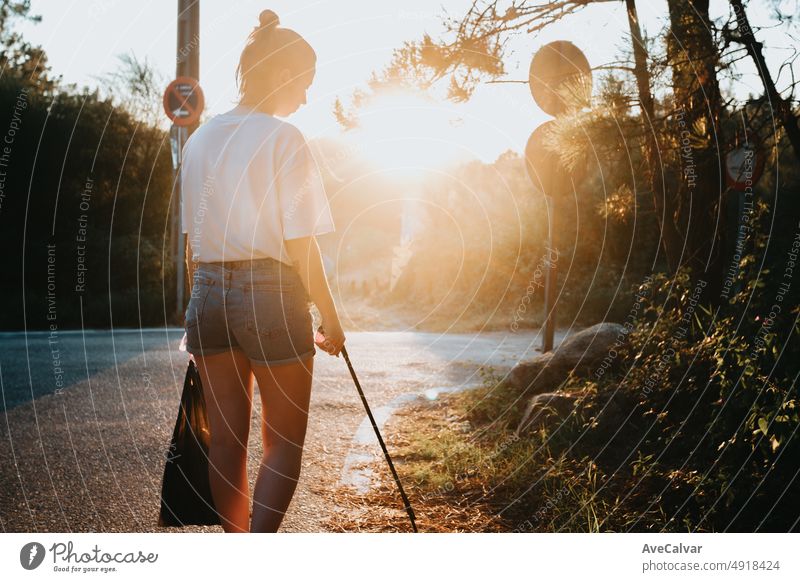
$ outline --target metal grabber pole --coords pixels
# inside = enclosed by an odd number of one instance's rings
[[[417,529],[415,521],[415,514],[410,502],[405,492],[376,422],[357,377],[349,358],[346,348],[342,346],[341,352],[343,355],[360,397],[366,411],[384,455],[396,483],[406,511],[410,520],[413,532],[417,533]]]

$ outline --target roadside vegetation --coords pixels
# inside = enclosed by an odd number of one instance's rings
[[[655,275],[639,316],[611,365],[582,377],[571,376],[553,391],[533,419],[519,427],[533,393],[514,386],[502,373],[485,369],[482,388],[452,395],[407,409],[389,425],[401,475],[422,520],[434,531],[671,531],[800,531],[800,396],[798,389],[800,338],[798,292],[780,284],[800,247],[800,237],[777,244],[768,253],[767,236],[756,236],[733,285],[737,290],[727,304],[711,307],[697,301],[699,284],[682,271],[676,278]],[[368,501],[395,508],[399,505],[389,475]],[[404,529],[402,511],[395,511],[378,527]],[[775,252],[773,269],[761,269],[762,258]]]

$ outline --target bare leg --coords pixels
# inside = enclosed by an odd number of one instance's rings
[[[253,372],[258,383],[262,401],[262,431],[264,452],[254,490],[251,532],[277,532],[294,493],[300,473],[302,455],[307,423],[313,368],[313,356],[301,362],[276,366],[253,366]]]
[[[211,491],[216,509],[220,516],[225,532],[248,532],[250,507],[249,486],[247,471],[247,450],[253,394],[253,378],[249,360],[243,352],[237,349],[220,354],[203,357],[195,356],[202,383],[211,433],[209,452],[209,478]]]

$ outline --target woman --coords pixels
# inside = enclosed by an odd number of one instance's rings
[[[243,50],[237,71],[240,99],[236,108],[213,118],[195,131],[184,146],[182,166],[182,222],[187,238],[187,262],[193,288],[185,316],[186,348],[195,358],[202,380],[211,431],[209,456],[211,492],[225,532],[275,532],[278,528],[295,490],[300,471],[312,379],[315,344],[328,353],[338,356],[345,339],[326,278],[315,236],[335,230],[321,179],[304,137],[293,125],[281,120],[306,103],[306,92],[314,77],[316,56],[309,44],[296,32],[280,27],[276,14],[266,9]],[[249,511],[249,485],[246,465],[254,376],[262,399],[264,452],[253,494],[252,520]],[[322,318],[318,335],[314,336],[309,300],[316,304]]]

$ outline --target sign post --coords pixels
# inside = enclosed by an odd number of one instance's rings
[[[547,237],[545,249],[544,316],[542,352],[552,351],[555,326],[555,306],[557,274],[557,254],[558,244],[556,240],[556,202],[561,194],[561,185],[558,156],[552,153],[546,146],[549,136],[555,125],[554,121],[547,121],[533,131],[526,145],[525,153],[526,167],[530,179],[536,189],[545,197],[547,212]]]
[[[186,244],[181,227],[181,188],[180,169],[182,161],[182,150],[188,135],[189,128],[196,125],[204,107],[204,96],[197,81],[189,77],[178,77],[167,86],[163,98],[164,111],[173,123],[170,133],[170,138],[174,175],[174,202],[172,206],[171,226],[173,237],[173,256],[176,267],[176,318],[181,319],[185,306],[185,255]]]
[[[730,191],[725,202],[727,227],[726,231],[725,258],[729,265],[726,272],[723,288],[723,297],[728,297],[732,291],[737,292],[740,287],[735,281],[739,271],[739,262],[745,246],[746,235],[749,230],[754,206],[754,186],[763,173],[764,159],[760,145],[751,141],[741,145],[737,145],[725,155],[725,167],[726,181]]]
[[[558,235],[560,230],[558,204],[569,192],[569,185],[578,181],[583,168],[575,168],[570,172],[563,168],[558,156],[552,153],[546,145],[555,123],[549,120],[534,130],[527,143],[525,153],[527,170],[534,187],[542,193],[547,201],[548,217],[548,237],[546,245],[544,308],[544,324],[542,346],[543,353],[553,350],[556,315],[559,244]],[[529,71],[529,85],[532,97],[543,111],[555,117],[570,111],[587,107],[590,103],[592,84],[591,69],[584,53],[569,41],[555,41],[542,47],[531,60]]]
[[[185,307],[186,287],[185,267],[187,238],[183,236],[181,226],[181,209],[180,158],[184,143],[197,126],[204,106],[204,98],[199,86],[199,0],[178,0],[177,24],[176,77],[164,93],[164,106],[166,114],[174,122],[170,133],[174,175],[174,201],[171,207],[170,223],[172,247],[172,256],[176,269],[176,305],[175,320],[182,322]]]

